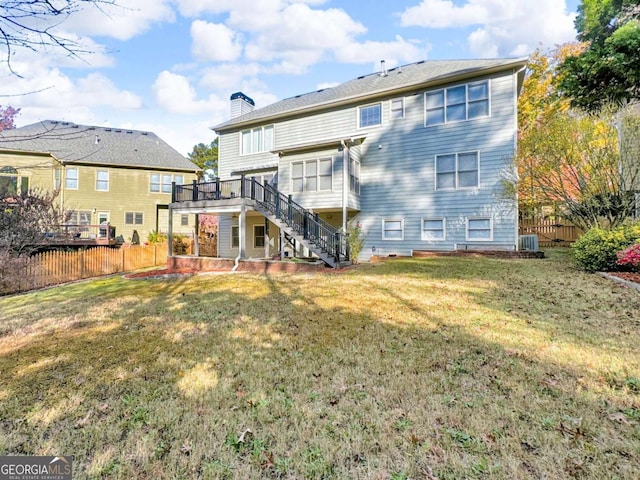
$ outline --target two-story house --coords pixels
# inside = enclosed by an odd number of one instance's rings
[[[0,132],[0,197],[36,188],[48,191],[58,190],[59,205],[71,215],[68,223],[76,225],[98,225],[108,223],[126,240],[131,240],[135,230],[141,242],[145,241],[152,230],[168,231],[168,207],[171,197],[172,181],[181,184],[196,180],[200,169],[152,132],[116,128],[79,125],[70,122],[44,121],[22,127]],[[195,228],[195,215],[182,215],[173,220],[174,232],[189,233]]]
[[[213,186],[201,185],[176,192],[174,209],[186,212],[196,208],[219,215],[218,253],[222,257],[269,257],[289,247],[288,239],[325,259],[321,251],[336,248],[330,243],[329,225],[345,231],[348,222],[359,222],[365,241],[359,260],[366,260],[372,255],[409,255],[416,250],[496,249],[517,250],[517,199],[508,197],[503,187],[507,171],[512,173],[517,137],[517,99],[524,73],[526,59],[495,59],[489,60],[423,61],[362,76],[338,86],[292,97],[255,110],[251,98],[239,92],[231,96],[232,119],[212,128],[219,134],[219,182]]]

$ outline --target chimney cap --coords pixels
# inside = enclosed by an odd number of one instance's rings
[[[244,100],[253,106],[255,106],[255,104],[254,100],[242,92],[235,92],[237,93],[233,93],[230,97],[231,102],[232,101],[236,99],[240,99]]]

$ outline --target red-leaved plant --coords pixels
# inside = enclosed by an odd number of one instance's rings
[[[623,251],[617,252],[618,259],[616,263],[619,265],[631,267],[632,269],[640,271],[640,244],[636,244],[631,246]]]

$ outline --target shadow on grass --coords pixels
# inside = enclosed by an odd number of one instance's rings
[[[581,331],[572,332],[580,314],[564,308],[553,318],[531,299],[561,299],[565,289],[585,288],[596,280],[592,276],[554,286],[569,268],[558,264],[557,275],[536,265],[526,272],[527,262],[438,258],[425,261],[399,260],[338,275],[265,277],[248,275],[151,281],[99,280],[0,301],[4,318],[28,314],[0,339],[1,452],[16,454],[74,454],[80,478],[155,476],[159,478],[383,478],[395,473],[423,479],[432,470],[439,479],[491,475],[497,478],[538,477],[631,478],[638,469],[639,440],[633,421],[619,412],[638,408],[637,397],[620,378],[598,378],[599,365],[577,358],[574,366],[564,357],[584,350],[567,345],[607,333],[601,323],[583,322]],[[620,360],[635,352],[621,334],[620,345],[593,345],[595,352]],[[535,348],[563,335],[571,341],[555,343],[558,351],[536,356]],[[633,322],[617,319],[615,325],[633,328]],[[608,309],[597,308],[591,313],[606,317]],[[616,302],[627,297],[613,290]],[[628,364],[637,370],[637,354]]]

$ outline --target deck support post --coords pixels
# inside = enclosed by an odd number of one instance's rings
[[[246,208],[244,204],[242,204],[239,216],[239,223],[238,227],[239,235],[239,255],[240,259],[246,259],[246,231],[245,233],[246,225]]]
[[[265,235],[264,238],[264,246],[265,250],[264,254],[265,258],[269,258],[270,256],[270,250],[269,248],[270,244],[269,225],[269,221],[266,217],[265,219],[265,223],[264,230]]]
[[[168,255],[169,257],[173,256],[173,209],[169,208],[168,211]]]

